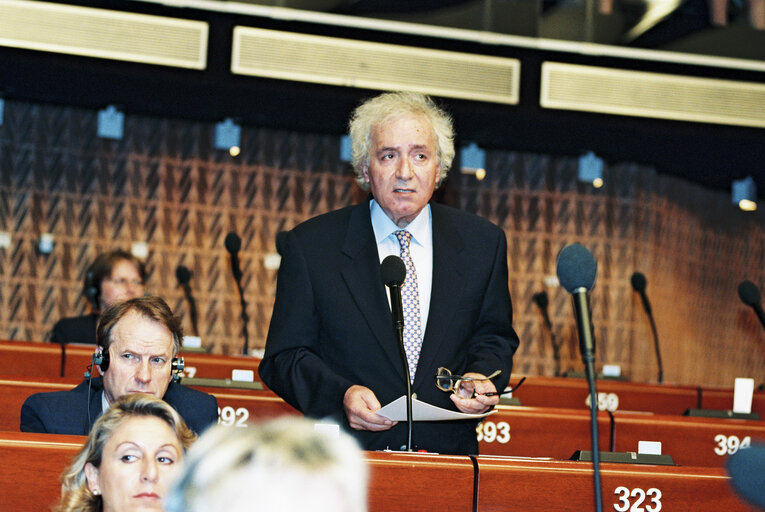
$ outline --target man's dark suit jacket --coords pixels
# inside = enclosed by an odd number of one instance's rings
[[[383,406],[406,393],[403,365],[384,285],[380,276],[380,262],[371,221],[368,201],[323,215],[304,222],[289,233],[278,277],[276,299],[266,345],[266,352],[258,371],[265,384],[308,417],[333,419],[345,425],[366,450],[388,449],[399,450],[407,441],[406,421],[385,432],[351,431],[343,409],[344,393],[354,383],[370,388]],[[430,310],[412,391],[419,400],[456,411],[447,393],[435,388],[436,369],[447,366],[455,375],[471,371],[487,375],[500,368],[503,373],[494,381],[499,391],[508,383],[518,339],[512,327],[512,311],[508,288],[506,235],[488,220],[432,202],[433,272]],[[477,453],[475,421],[415,422],[412,448],[451,454]]]
[[[58,343],[75,343],[96,344],[96,331],[98,318],[98,314],[90,314],[88,315],[61,319],[54,325],[51,336],[51,342]]]
[[[21,410],[20,431],[29,432],[81,435],[87,435],[102,411],[101,392],[103,388],[102,378],[92,378],[90,396],[88,397],[88,379],[71,390],[40,393],[33,394],[26,399]],[[217,421],[217,401],[215,397],[206,393],[192,389],[172,381],[162,399],[177,410],[189,428],[198,433]]]

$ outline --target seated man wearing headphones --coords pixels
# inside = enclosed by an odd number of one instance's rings
[[[82,343],[95,344],[98,314],[114,304],[121,301],[142,296],[144,292],[144,285],[146,278],[146,270],[144,264],[137,258],[128,252],[121,250],[115,250],[100,254],[87,269],[83,286],[82,295],[88,299],[92,310],[90,314],[74,317],[61,319],[52,328],[51,341],[57,343]]]
[[[191,429],[199,433],[217,420],[217,400],[212,395],[188,388],[174,381],[173,376],[183,368],[177,359],[182,333],[180,322],[163,299],[153,296],[143,296],[115,304],[102,313],[97,328],[97,345],[92,364],[99,369],[102,378],[88,378],[72,390],[33,394],[22,405],[20,427],[21,431],[64,434],[86,435],[99,416],[122,395],[134,393],[147,393],[163,399],[177,410]]]

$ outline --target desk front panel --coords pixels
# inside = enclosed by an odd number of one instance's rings
[[[626,512],[639,510],[648,512],[669,511],[720,512],[755,511],[751,507],[734,495],[727,476],[722,468],[676,467],[601,463],[601,485],[604,511]],[[594,510],[593,465],[587,462],[518,460],[478,456],[477,460],[479,479],[477,512],[505,512],[511,510],[528,512],[570,511],[575,512]]]
[[[504,406],[499,405],[496,413],[490,415],[477,427],[476,431],[479,442],[479,454],[534,457],[548,457],[556,459],[569,459],[576,450],[591,450],[590,414],[588,410],[561,409],[542,407]],[[610,446],[610,419],[607,413],[601,412],[598,417],[600,451],[608,451]]]
[[[615,413],[614,418],[614,451],[622,452],[637,451],[639,441],[662,441],[662,453],[671,455],[676,465],[720,467],[724,466],[727,456],[736,452],[739,448],[756,440],[765,441],[765,422],[759,421],[679,416],[651,415],[643,415],[627,413]]]
[[[663,414],[682,414],[688,409],[699,407],[698,389],[691,387],[638,383],[610,380],[598,380],[596,384],[599,411],[642,411]],[[520,400],[523,406],[568,408],[575,409],[588,409],[588,385],[586,379],[572,378],[538,377],[530,376],[513,395]],[[517,382],[514,377],[511,382]]]

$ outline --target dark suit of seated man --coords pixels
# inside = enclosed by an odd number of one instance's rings
[[[122,395],[134,393],[147,393],[163,399],[177,410],[191,429],[199,433],[217,420],[217,402],[214,396],[172,382],[173,360],[179,351],[182,334],[180,322],[160,297],[144,296],[116,304],[105,311],[100,318],[97,330],[97,347],[93,362],[103,377],[84,381],[72,390],[33,394],[22,405],[20,427],[21,431],[46,433],[86,435],[99,416]]]

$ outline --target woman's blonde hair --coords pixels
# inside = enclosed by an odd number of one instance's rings
[[[428,97],[422,94],[410,92],[392,92],[379,95],[364,102],[355,109],[348,124],[352,147],[352,160],[357,182],[362,189],[369,190],[369,184],[365,182],[363,172],[369,164],[373,130],[385,123],[407,115],[420,115],[425,117],[432,126],[437,159],[441,166],[439,184],[445,180],[455,155],[453,126],[451,117]]]
[[[235,512],[254,510],[279,510],[286,512],[309,510],[316,512],[366,512],[368,471],[363,453],[354,439],[342,432],[335,434],[316,430],[313,422],[300,417],[286,416],[258,424],[252,424],[247,428],[233,428],[220,425],[211,427],[188,452],[182,472],[171,489],[165,502],[166,512],[198,512],[216,510]]]
[[[197,436],[187,426],[177,411],[164,401],[151,395],[141,394],[130,394],[122,397],[109,408],[95,423],[83,447],[63,473],[61,477],[62,487],[62,496],[54,512],[99,512],[102,508],[101,495],[95,495],[90,491],[85,473],[85,467],[87,463],[100,467],[105,444],[116,430],[130,418],[142,416],[154,416],[166,422],[173,430],[184,449],[188,448]]]

